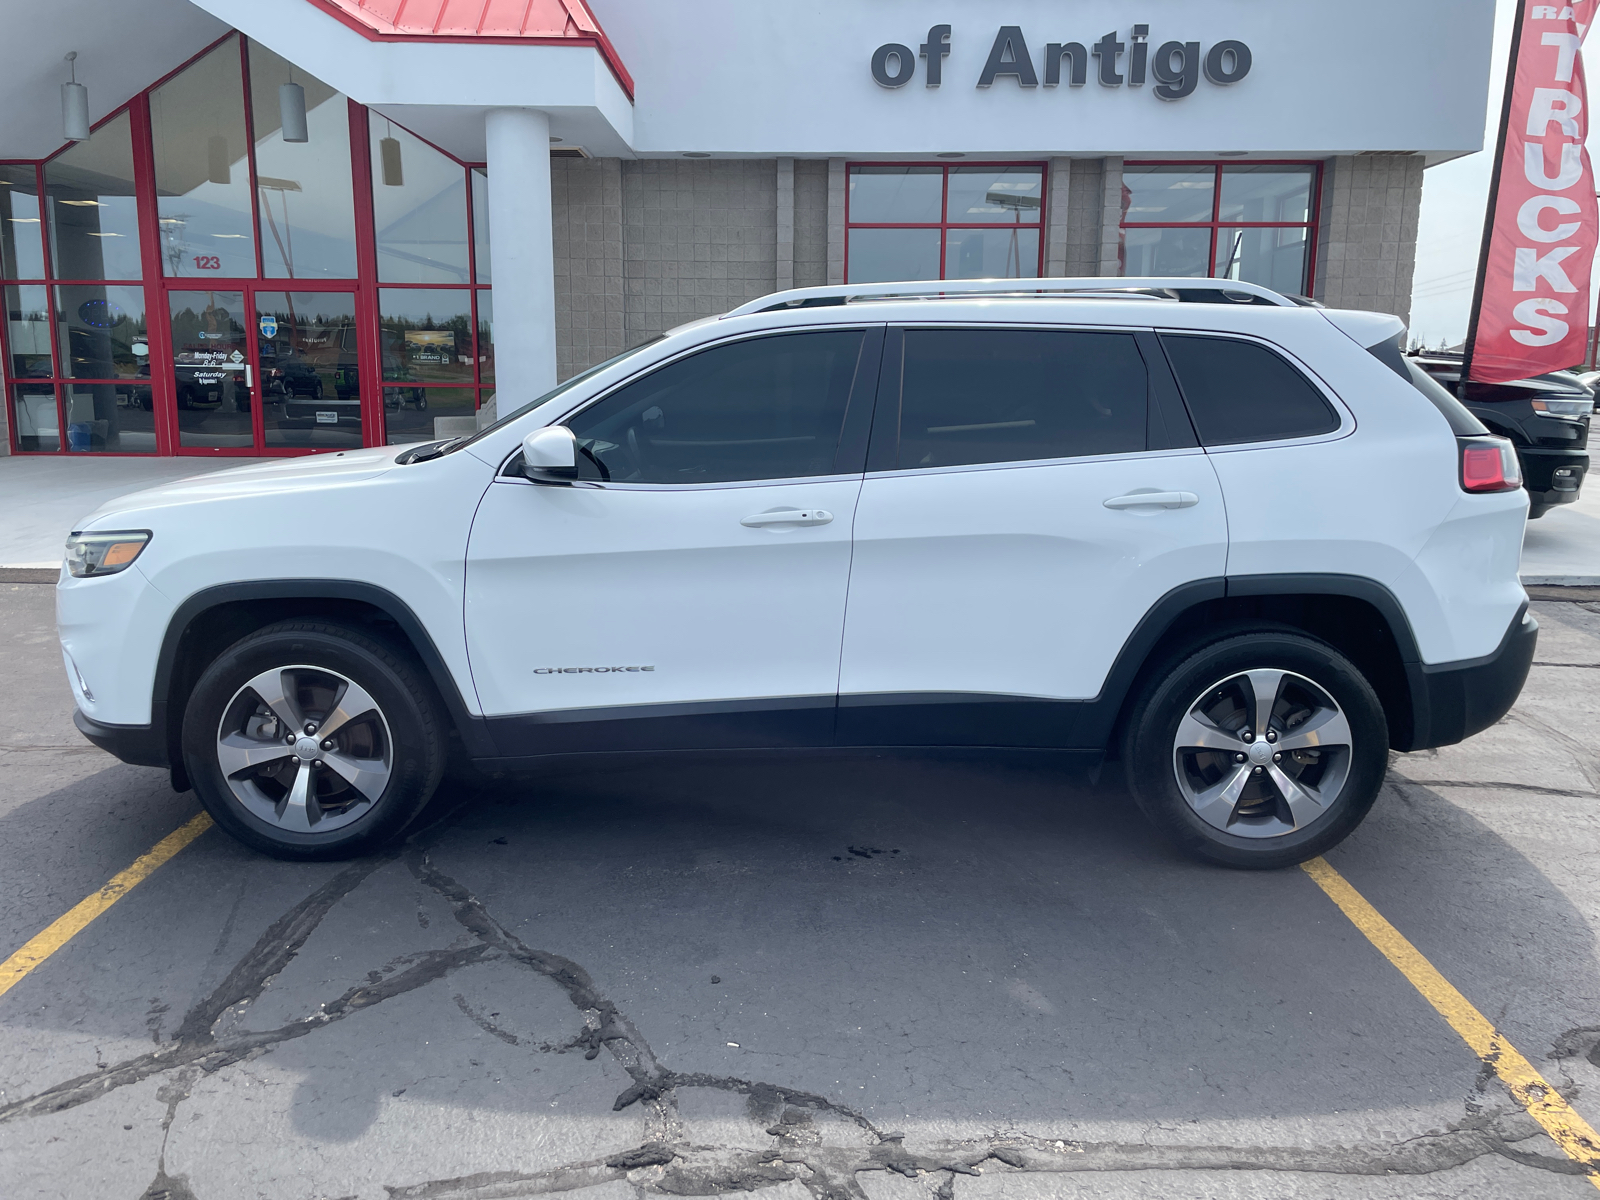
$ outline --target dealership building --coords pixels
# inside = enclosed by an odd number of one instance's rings
[[[669,328],[784,288],[902,279],[1154,275],[1240,278],[1341,306],[1408,314],[1425,168],[1482,149],[1494,0],[1267,4],[1254,0],[765,0],[51,0],[0,0],[0,283],[5,295],[3,453],[258,456],[410,442],[455,434]]]

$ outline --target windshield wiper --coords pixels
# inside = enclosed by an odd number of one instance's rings
[[[404,453],[397,458],[397,463],[404,465],[432,460],[449,453],[467,440],[467,436],[459,436],[448,440],[426,444]]]

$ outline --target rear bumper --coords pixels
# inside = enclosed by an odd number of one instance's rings
[[[95,721],[80,710],[75,710],[73,718],[75,726],[93,744],[128,764],[166,768],[169,764],[165,738],[155,725],[110,725]]]
[[[1514,619],[1496,651],[1482,659],[1434,665],[1407,664],[1413,704],[1412,744],[1393,747],[1398,750],[1413,751],[1455,744],[1495,724],[1509,711],[1521,692],[1536,650],[1538,623],[1524,608]]]

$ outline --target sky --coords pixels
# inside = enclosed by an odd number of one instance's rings
[[[1511,0],[1498,0],[1484,151],[1427,169],[1424,176],[1411,319],[1412,340],[1432,348],[1459,343],[1464,339],[1471,305],[1495,147],[1515,3]],[[1583,54],[1586,76],[1593,74],[1592,59],[1600,66],[1600,33],[1595,42],[1586,44]],[[1592,157],[1600,153],[1600,121],[1592,123],[1587,147]]]

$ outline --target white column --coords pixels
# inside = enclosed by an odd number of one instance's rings
[[[498,412],[503,415],[555,387],[557,376],[552,203],[548,115],[535,109],[492,109],[486,116],[488,191]]]

